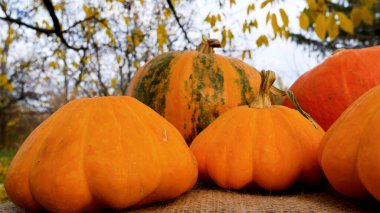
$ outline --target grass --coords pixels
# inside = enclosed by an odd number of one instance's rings
[[[6,192],[5,193],[4,182],[5,176],[9,165],[12,159],[16,153],[16,150],[0,150],[0,203],[3,203],[9,200],[8,199]]]

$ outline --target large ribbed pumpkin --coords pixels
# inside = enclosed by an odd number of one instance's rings
[[[363,198],[371,194],[380,202],[380,85],[367,92],[353,103],[337,120],[326,133],[321,143],[319,155],[320,164],[328,180],[335,189],[345,195],[351,197]]]
[[[202,130],[206,127],[217,117],[227,109],[240,105],[245,105],[251,102],[257,93],[260,82],[259,74],[256,70],[240,60],[233,58],[225,57],[214,53],[213,48],[221,46],[217,40],[212,39],[205,40],[198,46],[197,51],[173,52],[164,53],[152,59],[139,69],[132,81],[127,94],[138,99],[162,115],[176,127],[182,134],[188,143]]]
[[[263,83],[257,98],[250,106],[239,106],[227,111],[220,116],[195,138],[190,147],[198,162],[199,174],[202,179],[213,181],[222,188],[235,189],[258,186],[267,190],[282,190],[288,188],[297,181],[308,184],[319,184],[323,179],[323,173],[318,164],[317,153],[321,138],[324,134],[322,128],[315,126],[297,111],[283,106],[271,106],[269,92],[274,79],[274,72],[262,71]]]
[[[5,188],[10,199],[17,205],[23,208],[34,211],[45,209],[51,212],[75,212],[98,211],[105,209],[121,209],[173,198],[183,193],[195,184],[197,177],[197,168],[196,161],[183,138],[175,127],[154,111],[132,97],[104,97],[102,98],[86,98],[73,101],[62,107],[35,129],[22,145],[10,165],[5,182]]]
[[[290,88],[294,93],[301,107],[308,113],[309,113],[326,131],[347,107],[368,90],[380,83],[380,46],[353,50],[341,50],[331,56],[325,61],[313,69],[303,74]],[[285,99],[284,106],[293,107],[289,99]]]

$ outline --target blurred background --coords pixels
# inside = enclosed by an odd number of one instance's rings
[[[279,77],[278,86],[284,88],[288,87],[303,73],[320,63],[336,49],[345,48],[357,48],[376,45],[380,42],[380,3],[376,0],[253,0],[247,1],[227,0],[55,0],[0,0],[0,170],[0,182],[2,183],[6,169],[17,148],[35,127],[58,108],[72,99],[83,97],[118,95],[125,95],[130,81],[136,70],[152,57],[167,51],[184,51],[194,49],[201,42],[202,38],[218,38],[224,47],[215,50],[218,54],[239,58],[259,70],[270,69],[276,72]],[[2,195],[1,199],[7,199]]]

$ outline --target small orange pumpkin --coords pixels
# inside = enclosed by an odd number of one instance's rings
[[[226,110],[239,105],[245,105],[253,101],[260,83],[259,74],[257,70],[238,59],[227,57],[214,53],[213,48],[220,47],[220,42],[214,39],[205,40],[198,46],[196,51],[170,52],[156,56],[139,69],[132,80],[128,91],[128,95],[133,96],[156,111],[163,116],[178,129],[188,143],[217,117]]]
[[[324,178],[317,160],[317,152],[320,140],[325,132],[320,127],[315,128],[312,123],[295,110],[282,106],[271,106],[270,93],[276,75],[271,71],[261,71],[262,80],[258,96],[250,106],[240,106],[229,110],[220,116],[195,138],[190,147],[198,162],[199,174],[202,179],[211,179],[218,185],[223,188],[239,189],[257,185],[268,190],[282,190],[287,188],[297,181],[310,184],[317,184]]]
[[[11,200],[20,207],[34,211],[44,209],[54,212],[80,212],[107,209],[121,209],[174,198],[188,190],[195,184],[197,177],[197,168],[196,161],[183,138],[174,126],[148,107],[131,97],[103,97],[101,98],[85,98],[70,102],[58,110],[34,130],[22,145],[10,165],[5,182],[5,189]]]
[[[379,161],[380,151],[380,84],[367,92],[358,99],[351,105],[347,109],[330,128],[326,133],[322,140],[319,155],[319,160],[323,170],[328,180],[335,189],[346,196],[357,198],[369,197],[371,193],[380,202],[380,165]]]

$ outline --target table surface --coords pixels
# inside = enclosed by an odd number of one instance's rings
[[[131,210],[117,211],[118,212],[132,212],[136,213],[143,212],[230,212],[319,212],[380,212],[380,203],[374,200],[355,200],[344,197],[327,186],[312,190],[306,190],[302,188],[294,189],[289,191],[273,193],[267,192],[251,192],[231,191],[215,188],[217,187],[198,187],[171,201],[153,204],[147,207],[138,209]],[[0,213],[15,213],[28,212],[9,202],[4,204],[0,205]]]

